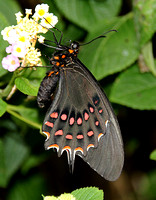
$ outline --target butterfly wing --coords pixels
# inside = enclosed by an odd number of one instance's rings
[[[105,95],[92,75],[78,59],[76,62],[61,70],[60,71],[60,78],[58,87],[53,101],[46,115],[42,128],[43,132],[47,137],[45,144],[45,149],[56,148],[59,156],[65,151],[67,152],[69,165],[73,167],[76,154],[80,156],[95,170],[102,176],[108,180],[113,180],[117,179],[121,172],[124,158],[123,153],[123,146],[119,126],[110,104]]]

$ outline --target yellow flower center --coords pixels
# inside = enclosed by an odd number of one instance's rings
[[[45,13],[46,12],[42,9],[41,8],[38,12],[40,16],[43,16]]]
[[[21,52],[21,48],[17,47],[16,50],[19,54]]]
[[[11,65],[15,65],[16,61],[15,63],[15,60],[12,60],[11,63]]]
[[[24,42],[26,41],[24,36],[21,36],[19,39],[19,41]]]
[[[47,24],[51,24],[52,20],[52,18],[50,17],[46,17],[45,21]]]

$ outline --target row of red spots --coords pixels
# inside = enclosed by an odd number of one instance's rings
[[[82,124],[82,118],[80,116],[77,120],[77,124],[80,125]]]
[[[79,134],[78,136],[77,134],[77,139],[83,139],[85,137],[81,134]]]
[[[59,130],[55,132],[55,136],[59,136],[58,135],[62,136],[63,134],[63,130]]]
[[[99,126],[99,121],[95,121],[95,125],[98,126]]]
[[[90,131],[86,134],[90,137],[95,134],[94,133],[93,131],[92,131]]]
[[[47,125],[49,127],[53,128],[54,124],[48,121],[44,124]]]
[[[94,112],[94,108],[90,106],[89,109],[92,114]]]
[[[98,100],[96,100],[94,102],[96,106],[98,104]]]
[[[86,122],[89,118],[89,115],[86,111],[84,114],[84,119]]]
[[[74,117],[71,117],[69,121],[69,124],[72,125],[73,125],[75,121]]]
[[[62,114],[61,117],[61,118],[64,122],[67,118],[67,115],[66,114]]]
[[[58,112],[54,112],[49,116],[52,118],[56,118],[54,119],[58,118]]]
[[[66,139],[72,140],[73,138],[73,136],[69,134],[67,134],[66,137]]]
[[[99,111],[100,115],[103,111],[101,108]]]

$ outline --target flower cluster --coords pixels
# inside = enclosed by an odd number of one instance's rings
[[[37,49],[35,47],[37,39],[40,43],[44,43],[44,37],[40,34],[48,32],[48,28],[51,28],[55,26],[58,21],[58,18],[51,13],[48,12],[49,8],[50,7],[46,4],[40,4],[36,6],[34,15],[33,16],[32,14],[32,10],[30,9],[26,9],[26,16],[22,18],[22,16],[23,16],[21,12],[16,13],[15,16],[16,14],[17,25],[15,26],[10,26],[1,31],[2,36],[3,34],[3,39],[8,41],[9,45],[6,49],[6,53],[10,54],[3,58],[2,63],[3,68],[6,69],[11,72],[16,70],[19,67],[31,66],[35,66],[42,65],[40,57],[41,57],[41,52]],[[32,15],[32,17],[30,19],[30,15]]]
[[[76,200],[76,198],[71,194],[66,193],[64,194],[63,194],[58,197],[52,196],[48,196],[44,197],[44,200]]]

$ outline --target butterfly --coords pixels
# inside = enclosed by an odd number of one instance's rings
[[[78,42],[71,42],[69,46],[61,45],[62,35],[58,42],[53,31],[53,34],[56,46],[50,46],[56,50],[50,60],[51,68],[42,81],[38,92],[37,99],[38,105],[42,108],[50,103],[50,105],[44,119],[42,129],[43,134],[47,137],[45,141],[45,149],[48,150],[52,148],[56,149],[59,157],[60,157],[65,150],[67,152],[68,162],[73,172],[74,166],[75,156],[78,155],[86,162],[99,174],[106,179],[112,181],[116,180],[119,176],[123,167],[124,159],[123,143],[118,122],[110,103],[102,89],[100,87],[97,81],[91,73],[82,63],[77,57],[80,45]],[[103,37],[101,36],[97,38]]]

